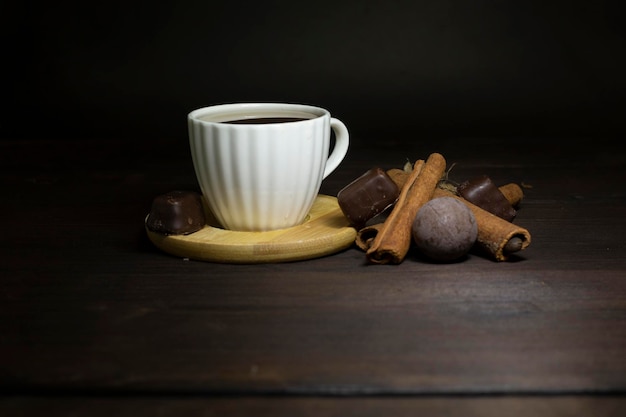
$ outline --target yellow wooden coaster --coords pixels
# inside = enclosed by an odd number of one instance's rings
[[[310,259],[329,255],[350,247],[355,242],[356,230],[349,223],[341,211],[335,197],[324,195],[318,195],[307,218],[303,224],[289,228],[262,232],[251,232],[231,231],[209,225],[194,233],[187,235],[164,235],[145,228],[149,238],[156,247],[170,254],[190,259],[214,262],[243,264],[285,262]]]

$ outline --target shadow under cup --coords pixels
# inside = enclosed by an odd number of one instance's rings
[[[322,180],[332,172],[344,158],[348,148],[349,135],[343,123],[331,117],[327,110],[311,106],[288,104],[233,104],[208,107],[192,111],[188,117],[190,146],[195,171],[202,193],[215,217],[225,229],[237,231],[267,231],[295,226],[304,222],[317,196]],[[335,145],[329,157],[331,129],[335,132]]]

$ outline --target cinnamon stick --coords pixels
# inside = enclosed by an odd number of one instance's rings
[[[355,240],[356,245],[363,251],[367,251],[371,245],[377,233],[381,230],[383,223],[378,223],[364,227],[358,231]],[[509,238],[502,249],[502,255],[498,255],[498,248],[494,252],[487,249],[487,253],[491,256],[495,258],[508,256],[513,253],[524,249],[528,244],[524,243],[526,238]],[[511,205],[515,207],[520,203],[524,196],[521,187],[515,183],[511,183],[499,187]],[[392,169],[392,177],[399,186],[405,183],[409,174],[401,170]],[[480,215],[478,229],[484,231],[486,227],[484,223],[488,217]],[[480,238],[484,242],[490,239],[498,240],[503,238],[492,237]],[[442,194],[438,189],[434,196]],[[478,212],[479,208],[475,206],[474,211]],[[463,200],[463,202],[469,205],[469,202]],[[487,234],[487,232],[483,232],[483,236]],[[508,229],[511,226],[507,225]]]
[[[498,187],[509,203],[514,207],[518,206],[524,198],[524,193],[522,189],[518,184],[514,183],[510,183]],[[407,181],[409,173],[401,169],[396,168],[392,168],[387,171],[388,176],[394,181],[399,188],[402,188]]]
[[[481,249],[497,261],[504,261],[508,259],[512,253],[522,250],[529,246],[531,240],[531,236],[528,230],[492,214],[485,210],[471,203],[449,191],[441,189],[437,189],[434,193],[433,198],[446,196],[456,198],[466,204],[474,214],[478,228],[478,234],[476,246]]]
[[[384,223],[380,222],[372,225],[366,226],[358,230],[356,236],[355,240],[355,244],[362,250],[366,252],[369,250],[373,241],[382,228]]]
[[[531,239],[530,232],[526,229],[513,224],[494,215],[447,190],[437,188],[433,197],[449,196],[457,198],[464,202],[472,211],[476,219],[478,227],[478,237],[476,245],[488,255],[498,261],[508,260],[511,254],[525,249],[530,245]],[[523,189],[517,184],[511,183],[499,187],[499,189],[513,207],[518,206],[524,196]],[[404,170],[394,168],[386,172],[399,187],[407,183],[408,175]],[[369,231],[369,239],[372,240],[371,234],[376,231]]]
[[[446,164],[445,158],[440,153],[432,153],[425,162],[419,159],[415,164],[413,170],[409,175],[406,182],[402,187],[400,195],[392,211],[372,241],[366,253],[367,258],[370,262],[380,264],[392,263],[397,264],[401,263],[408,252],[412,239],[411,231],[412,223],[419,209],[431,199],[439,181],[445,172]]]
[[[404,170],[396,168],[393,168],[386,171],[389,177],[393,180],[400,189],[402,189],[407,181],[409,177],[411,172],[408,172]]]
[[[512,207],[517,207],[523,199],[524,195],[522,188],[518,184],[514,183],[511,183],[498,187],[500,191],[505,197]]]

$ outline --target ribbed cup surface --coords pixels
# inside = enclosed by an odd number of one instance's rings
[[[320,188],[329,149],[330,133],[330,117],[325,115],[314,119],[297,122],[256,125],[239,125],[201,122],[197,120],[189,120],[190,144],[196,174],[202,191],[212,211],[223,227],[230,230],[251,231],[261,231],[291,227],[304,221]]]

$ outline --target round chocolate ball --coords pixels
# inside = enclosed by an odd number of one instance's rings
[[[205,224],[205,217],[200,193],[189,191],[182,191],[176,190],[157,196],[153,201],[151,209],[146,222],[147,227],[152,231],[168,235],[183,235],[193,233],[203,228]]]
[[[413,239],[418,249],[430,259],[442,262],[449,262],[458,260],[468,253],[477,239],[477,226],[475,218],[472,212],[464,203],[453,197],[440,197],[431,200],[420,208],[412,225],[412,231]]]

